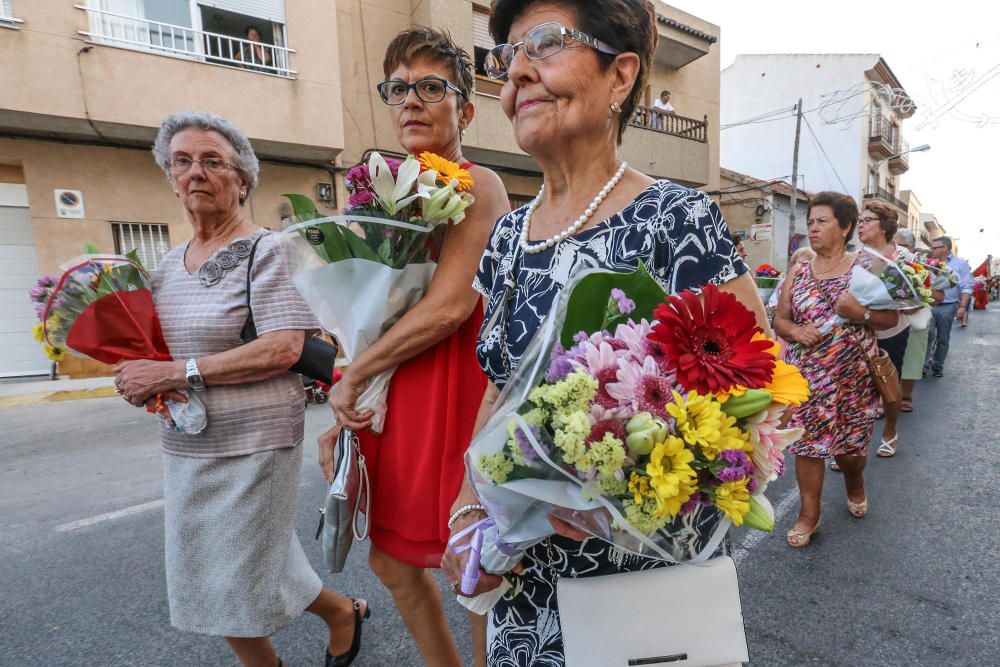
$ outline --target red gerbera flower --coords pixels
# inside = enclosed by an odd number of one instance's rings
[[[659,343],[662,354],[676,374],[678,383],[687,391],[696,391],[702,394],[724,392],[739,386],[753,389],[765,386],[772,378],[776,362],[770,351],[774,343],[765,339],[753,340],[754,335],[763,332],[756,325],[754,314],[739,302],[734,295],[721,291],[711,283],[702,290],[702,300],[691,291],[685,291],[657,307],[654,314],[658,321],[648,338]]]

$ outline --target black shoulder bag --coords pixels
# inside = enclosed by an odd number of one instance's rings
[[[337,346],[315,336],[306,336],[299,359],[289,370],[307,377],[319,380],[327,384],[332,384],[332,374],[338,351]],[[251,307],[251,274],[257,246],[264,235],[262,233],[254,242],[249,256],[246,277],[246,287],[248,315],[240,336],[244,343],[248,343],[258,338]]]

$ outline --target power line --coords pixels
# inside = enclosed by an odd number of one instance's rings
[[[811,124],[808,120],[808,118],[803,115],[806,125],[812,137],[822,154],[829,164],[845,193],[849,193],[850,191],[838,173],[834,164],[830,159],[822,144],[811,126]]]
[[[720,131],[734,127],[751,124],[757,124],[787,119],[796,117],[796,113],[788,113],[795,110],[795,105],[779,109],[756,116],[720,126]],[[822,110],[831,106],[839,105],[852,98],[872,91],[868,88],[862,88],[862,89],[846,97],[836,99],[825,103],[802,112],[804,114]],[[822,92],[819,97],[835,94],[841,90]],[[893,90],[882,84],[877,84],[876,87],[884,88],[891,92]],[[786,115],[774,116],[785,112]]]

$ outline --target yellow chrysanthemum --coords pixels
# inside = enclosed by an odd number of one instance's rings
[[[714,501],[716,506],[724,512],[726,516],[732,520],[735,525],[739,526],[743,524],[744,516],[750,511],[750,494],[747,488],[748,478],[743,478],[737,481],[721,483],[714,491]]]
[[[682,506],[694,493],[697,481],[697,475],[690,465],[695,457],[681,439],[674,436],[668,436],[665,441],[656,445],[650,455],[650,460],[646,466],[646,472],[649,476],[649,485],[654,490],[659,506],[659,515],[673,516],[679,513]]]
[[[460,192],[471,190],[474,184],[471,174],[456,163],[448,160],[436,154],[424,151],[418,156],[418,160],[425,169],[437,171],[440,181],[446,184],[453,180],[457,181],[458,185],[454,189]]]
[[[794,406],[798,406],[808,399],[810,392],[808,383],[797,367],[788,364],[780,360],[776,360],[774,374],[770,383],[762,389],[771,394],[775,402]]]
[[[34,338],[37,342],[41,343],[45,342],[43,325],[40,321],[32,327],[32,333]]]
[[[674,402],[666,405],[667,412],[675,419],[677,432],[687,444],[704,447],[709,446],[719,439],[721,430],[723,426],[723,415],[720,405],[710,396],[704,396],[692,391],[685,397],[674,390]]]
[[[49,345],[45,345],[44,350],[47,356],[54,361],[58,361],[62,360],[65,356],[65,350],[62,348]]]

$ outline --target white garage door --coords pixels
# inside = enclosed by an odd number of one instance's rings
[[[31,329],[37,320],[27,293],[39,277],[34,239],[28,207],[0,205],[0,377],[6,377],[48,374],[51,363],[31,334]],[[5,197],[2,201],[9,202],[11,198]],[[7,185],[5,190],[15,187]]]

